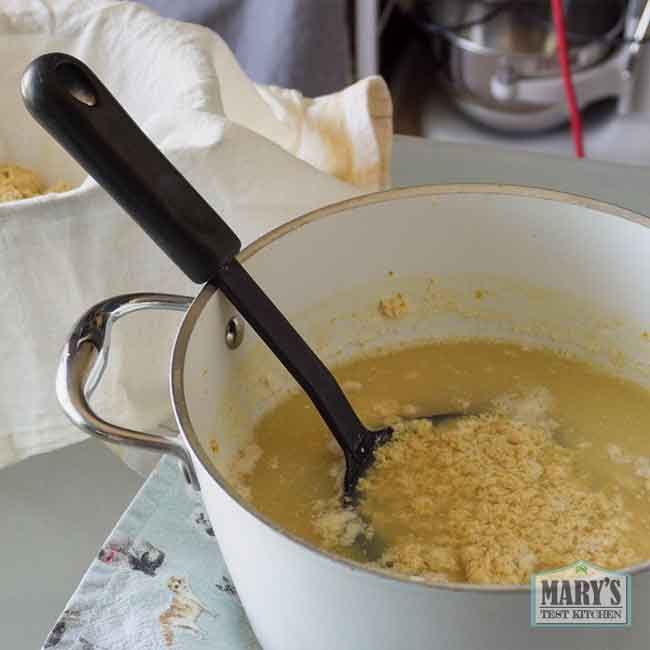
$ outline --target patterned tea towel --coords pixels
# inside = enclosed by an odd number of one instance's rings
[[[176,460],[166,455],[151,474],[102,547],[50,633],[43,647],[59,650],[160,650],[171,648],[186,650],[259,650],[258,645],[230,579],[199,494],[189,487]]]

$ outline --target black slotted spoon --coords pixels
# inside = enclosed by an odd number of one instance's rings
[[[344,497],[351,502],[355,501],[358,480],[373,462],[375,450],[391,438],[394,429],[370,430],[363,425],[331,373],[284,316],[235,258],[241,247],[239,238],[147,137],[89,68],[76,58],[59,52],[40,56],[30,64],[22,79],[22,94],[26,107],[32,115],[130,215],[185,274],[196,283],[208,282],[219,288],[306,392],[343,450],[345,458]],[[445,414],[430,419],[451,417]]]

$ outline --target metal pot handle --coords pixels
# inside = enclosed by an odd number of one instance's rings
[[[199,486],[188,452],[182,444],[173,438],[157,434],[146,433],[114,425],[97,416],[88,403],[91,394],[97,386],[106,367],[109,353],[111,328],[114,322],[126,315],[140,310],[155,309],[186,311],[193,299],[187,296],[153,293],[133,293],[114,297],[101,302],[91,308],[79,319],[64,347],[57,371],[56,384],[57,398],[65,413],[75,425],[86,432],[109,442],[169,453],[180,459],[187,480],[198,491]]]

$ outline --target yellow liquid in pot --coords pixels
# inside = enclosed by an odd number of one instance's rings
[[[402,476],[402,493],[395,488],[395,475],[378,476],[380,471],[395,472],[395,466],[373,469],[377,481],[361,501],[363,514],[344,512],[340,504],[342,455],[314,407],[303,393],[293,395],[261,419],[254,432],[254,442],[239,455],[232,468],[238,487],[258,510],[296,536],[344,557],[427,579],[459,582],[526,583],[531,573],[587,559],[616,569],[650,560],[650,392],[634,383],[611,376],[585,363],[542,349],[532,349],[504,343],[469,340],[431,344],[393,351],[382,356],[357,360],[334,370],[362,421],[375,428],[396,420],[452,411],[493,412],[505,403],[513,410],[507,417],[534,419],[524,434],[536,439],[539,447],[522,449],[528,440],[513,440],[507,428],[483,429],[481,450],[465,432],[465,445],[480,463],[470,463],[456,434],[428,433],[439,463],[441,446],[453,456],[449,466],[440,466],[439,473],[447,483],[462,466],[475,487],[470,495],[436,484],[436,471],[423,484],[428,498],[417,501]],[[550,499],[557,486],[567,492],[575,489],[580,496],[571,506]],[[536,473],[525,475],[523,484],[510,481],[521,473],[517,463],[532,463]],[[368,558],[367,535],[373,536],[383,556]],[[507,503],[525,516],[509,519]],[[511,443],[519,445],[516,455],[505,462]],[[489,476],[497,488],[481,485],[482,475]],[[368,527],[359,538],[358,525]],[[594,516],[602,510],[604,522]],[[576,544],[562,543],[559,536]],[[579,511],[582,503],[590,512]]]

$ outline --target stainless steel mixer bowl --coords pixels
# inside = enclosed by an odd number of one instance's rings
[[[442,82],[459,107],[476,119],[494,128],[515,131],[532,131],[550,128],[566,120],[566,109],[553,104],[533,104],[516,100],[497,100],[492,96],[491,83],[494,78],[509,81],[520,79],[560,78],[556,39],[549,2],[545,0],[515,3],[482,22],[481,17],[490,16],[496,7],[505,3],[471,0],[432,0],[425,5],[426,18],[432,26],[454,26],[479,21],[474,25],[458,30],[443,29],[432,35],[432,43],[440,68]],[[583,0],[565,3],[571,65],[574,71],[584,70],[600,63],[619,47],[618,36],[622,33],[626,16],[626,0]]]

